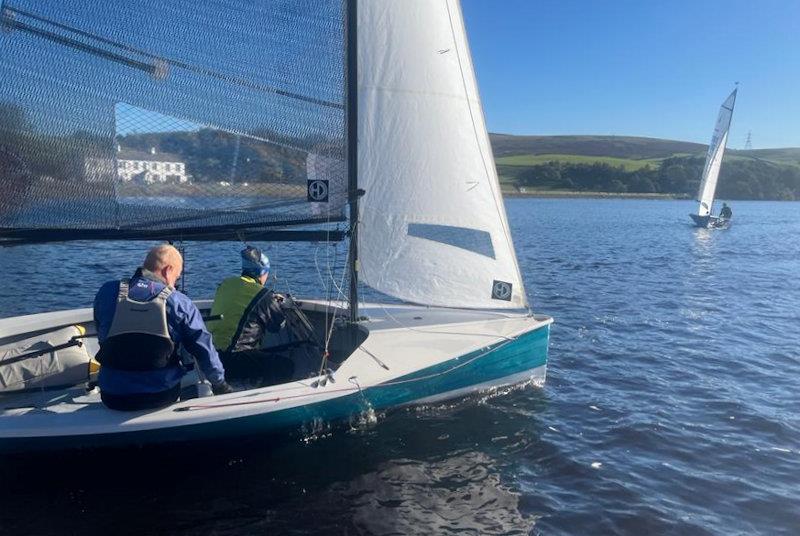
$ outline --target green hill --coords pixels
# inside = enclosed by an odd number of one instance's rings
[[[706,149],[705,145],[689,142],[641,137],[619,136],[521,136],[492,133],[490,137],[495,156],[500,157],[529,154],[533,155],[556,154],[607,157],[638,160],[666,158],[678,154],[686,154],[703,153]]]
[[[780,148],[776,149],[764,149],[744,151],[732,151],[733,155],[744,157],[770,161],[781,164],[800,166],[800,148]]]
[[[605,156],[594,156],[571,154],[525,154],[500,157],[496,157],[496,163],[499,168],[512,167],[528,167],[554,161],[566,163],[582,163],[586,164],[597,163],[604,163],[614,166],[621,166],[627,171],[637,170],[647,166],[658,166],[663,159],[645,159],[639,160]]]
[[[708,145],[682,141],[643,137],[619,136],[522,136],[492,133],[490,138],[497,163],[505,165],[527,165],[552,160],[590,162],[588,161],[606,162],[612,165],[622,165],[627,168],[634,169],[655,164],[666,158],[677,156],[704,156]],[[784,148],[749,150],[738,150],[729,148],[725,155],[771,161],[775,163],[800,166],[800,148]]]
[[[619,136],[518,136],[502,134],[490,134],[499,175],[505,190],[588,192],[602,192],[670,195],[689,197],[695,195],[708,146],[696,143],[652,138]],[[719,197],[733,199],[800,199],[800,148],[779,148],[744,151],[729,149],[726,153],[720,178]]]

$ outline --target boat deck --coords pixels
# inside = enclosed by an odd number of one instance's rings
[[[426,371],[446,369],[463,356],[481,356],[551,324],[552,318],[518,313],[460,310],[403,305],[364,304],[360,311],[367,318],[360,322],[369,330],[369,335],[332,375],[300,379],[285,384],[246,390],[209,398],[182,401],[161,410],[138,412],[117,412],[104,408],[96,389],[88,393],[83,387],[46,391],[0,395],[0,437],[39,437],[136,432],[201,424],[275,413],[346,398],[357,400],[361,390],[398,382]],[[0,320],[0,343],[62,326],[81,323],[91,319],[90,308]],[[323,301],[306,300],[301,307],[308,311],[327,307]],[[529,368],[542,367],[544,357]],[[188,374],[185,381],[191,383],[195,380]],[[197,302],[202,309],[209,302]],[[483,383],[476,376],[474,384]]]

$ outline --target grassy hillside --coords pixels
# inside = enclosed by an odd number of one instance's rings
[[[703,167],[707,146],[701,144],[652,138],[613,136],[520,136],[490,134],[501,181],[505,191],[520,191],[609,192],[616,194],[694,196]],[[723,164],[718,195],[731,199],[800,199],[800,148],[747,150],[727,150]]]
[[[666,158],[678,156],[704,156],[707,149],[706,145],[696,143],[645,137],[617,136],[521,136],[492,133],[490,137],[497,164],[510,166],[531,165],[552,161],[583,163],[601,162],[616,166],[620,165],[629,170],[636,170],[648,165],[656,165]],[[746,151],[728,148],[726,156],[764,160],[780,164],[800,166],[800,148],[759,149]]]
[[[663,159],[645,159],[639,160],[602,156],[595,156],[568,154],[527,154],[523,155],[518,155],[499,157],[495,159],[498,166],[527,167],[553,161],[568,163],[583,163],[585,164],[599,162],[608,164],[612,166],[620,166],[629,171],[637,170],[647,166],[658,166]]]
[[[781,164],[800,166],[800,148],[781,148],[777,149],[764,149],[745,151],[733,151],[732,155],[769,161]]]
[[[547,154],[593,156],[618,158],[630,160],[661,159],[677,154],[692,154],[705,152],[706,146],[697,143],[641,137],[617,136],[519,136],[503,134],[489,134],[496,158],[517,155],[543,155]]]

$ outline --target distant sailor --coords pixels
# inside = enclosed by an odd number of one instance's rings
[[[723,206],[719,214],[719,218],[728,220],[732,218],[732,211],[730,207],[725,203],[723,203]]]
[[[178,250],[169,245],[160,245],[149,251],[142,267],[137,270],[132,279],[106,282],[97,293],[94,304],[94,314],[100,346],[97,359],[101,364],[98,381],[103,402],[110,408],[120,410],[137,410],[163,407],[175,402],[180,395],[181,379],[187,371],[180,363],[178,350],[182,347],[192,355],[211,384],[215,395],[232,391],[225,381],[224,370],[199,311],[192,301],[174,288],[183,268],[183,260]]]
[[[278,333],[285,319],[279,303],[283,298],[265,287],[270,268],[269,258],[257,248],[249,246],[241,251],[242,268],[241,275],[225,279],[216,290],[211,316],[222,315],[222,319],[210,322],[210,328],[225,368],[228,380],[245,379],[258,381],[263,385],[282,383],[290,379],[294,370],[292,362],[284,357],[268,353],[262,349],[262,340],[267,332]]]

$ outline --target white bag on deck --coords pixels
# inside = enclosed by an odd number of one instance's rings
[[[92,359],[83,345],[77,345],[53,351],[45,351],[50,348],[70,342],[73,337],[83,335],[85,330],[79,326],[71,326],[0,347],[0,393],[46,388],[68,386],[88,381],[91,373],[96,371],[96,365],[92,368]],[[44,354],[8,364],[4,363],[24,354],[44,350]]]

